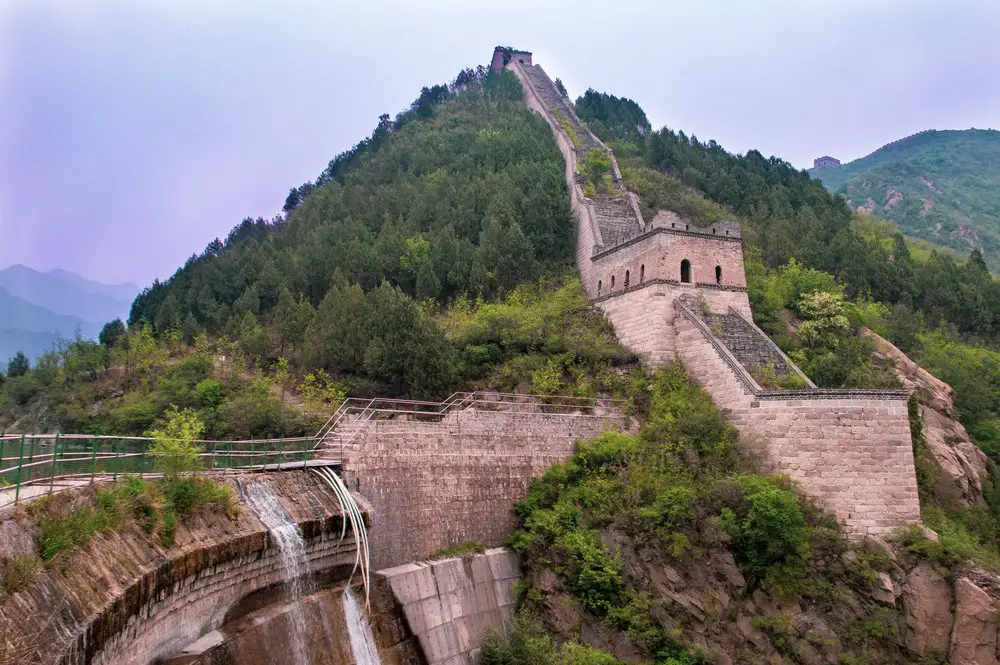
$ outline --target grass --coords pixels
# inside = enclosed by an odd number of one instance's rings
[[[40,562],[39,557],[32,555],[21,555],[9,559],[4,567],[0,589],[0,597],[18,592],[27,586],[34,578],[38,570]]]
[[[186,476],[171,480],[161,479],[152,481],[131,477],[98,489],[92,494],[63,493],[49,496],[31,505],[28,510],[37,527],[36,542],[39,555],[44,562],[52,562],[64,553],[83,546],[101,532],[121,529],[129,520],[135,523],[147,533],[154,534],[165,547],[173,545],[179,518],[191,513],[199,506],[213,506],[223,509],[230,517],[236,514],[237,506],[229,488],[212,480],[191,476]]]

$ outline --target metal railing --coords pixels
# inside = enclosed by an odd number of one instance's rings
[[[594,398],[559,395],[539,395],[485,391],[455,392],[444,400],[437,402],[385,398],[348,398],[320,429],[314,437],[318,449],[338,453],[340,459],[344,460],[344,451],[371,420],[402,419],[421,421],[439,421],[449,415],[472,409],[513,413],[540,413],[570,415],[588,417],[607,417],[612,410],[621,411],[627,400],[606,398]]]
[[[99,479],[116,480],[119,475],[158,476],[155,452],[149,451],[154,439],[147,437],[126,437],[71,434],[19,434],[15,435],[0,435],[0,491],[7,495],[8,502],[20,502],[25,487],[44,488],[30,492],[32,496],[54,491],[56,486],[79,485]],[[199,456],[205,471],[235,470],[246,471],[257,469],[305,467],[314,457],[317,441],[312,437],[268,438],[236,441],[208,440],[194,441],[200,448]],[[327,456],[327,463],[334,462]]]

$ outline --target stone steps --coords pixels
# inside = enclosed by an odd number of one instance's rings
[[[777,379],[785,379],[794,372],[786,361],[766,337],[739,316],[727,314],[710,314],[704,317],[714,334],[750,373],[759,379],[766,366],[772,365]]]

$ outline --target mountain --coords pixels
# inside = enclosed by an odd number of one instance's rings
[[[37,305],[21,297],[13,295],[0,286],[0,364],[19,350],[33,358],[50,349],[53,343],[60,337],[70,339],[78,332],[84,337],[96,337],[100,330],[102,324],[85,320],[77,316],[58,314],[45,307]]]
[[[1000,272],[1000,130],[929,130],[889,143],[867,156],[840,166],[809,170],[810,175],[821,180],[830,191],[842,194],[852,208],[864,210],[897,223],[905,234],[965,253],[972,249],[982,249],[993,272]]]
[[[45,308],[56,314],[76,316],[87,321],[104,322],[117,318],[126,319],[132,300],[140,289],[133,284],[108,285],[86,279],[75,273],[59,270],[43,273],[23,265],[14,265],[0,271],[0,288],[31,303]]]

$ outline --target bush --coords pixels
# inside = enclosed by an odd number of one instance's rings
[[[17,593],[28,585],[37,573],[39,562],[38,557],[33,555],[24,555],[14,557],[8,560],[3,568],[2,583],[0,587],[0,595]]]
[[[792,491],[777,486],[774,479],[761,476],[741,476],[737,482],[745,499],[746,511],[735,513],[728,519],[727,527],[733,538],[733,545],[742,570],[751,581],[758,582],[775,566],[787,566],[804,569],[804,564],[809,555],[808,529],[798,499]]]
[[[176,479],[180,474],[196,471],[202,468],[200,455],[202,448],[197,442],[204,434],[204,425],[197,413],[190,409],[179,409],[174,405],[160,422],[160,426],[147,431],[147,435],[155,440],[148,450],[154,459],[156,468],[162,472],[167,479]]]

